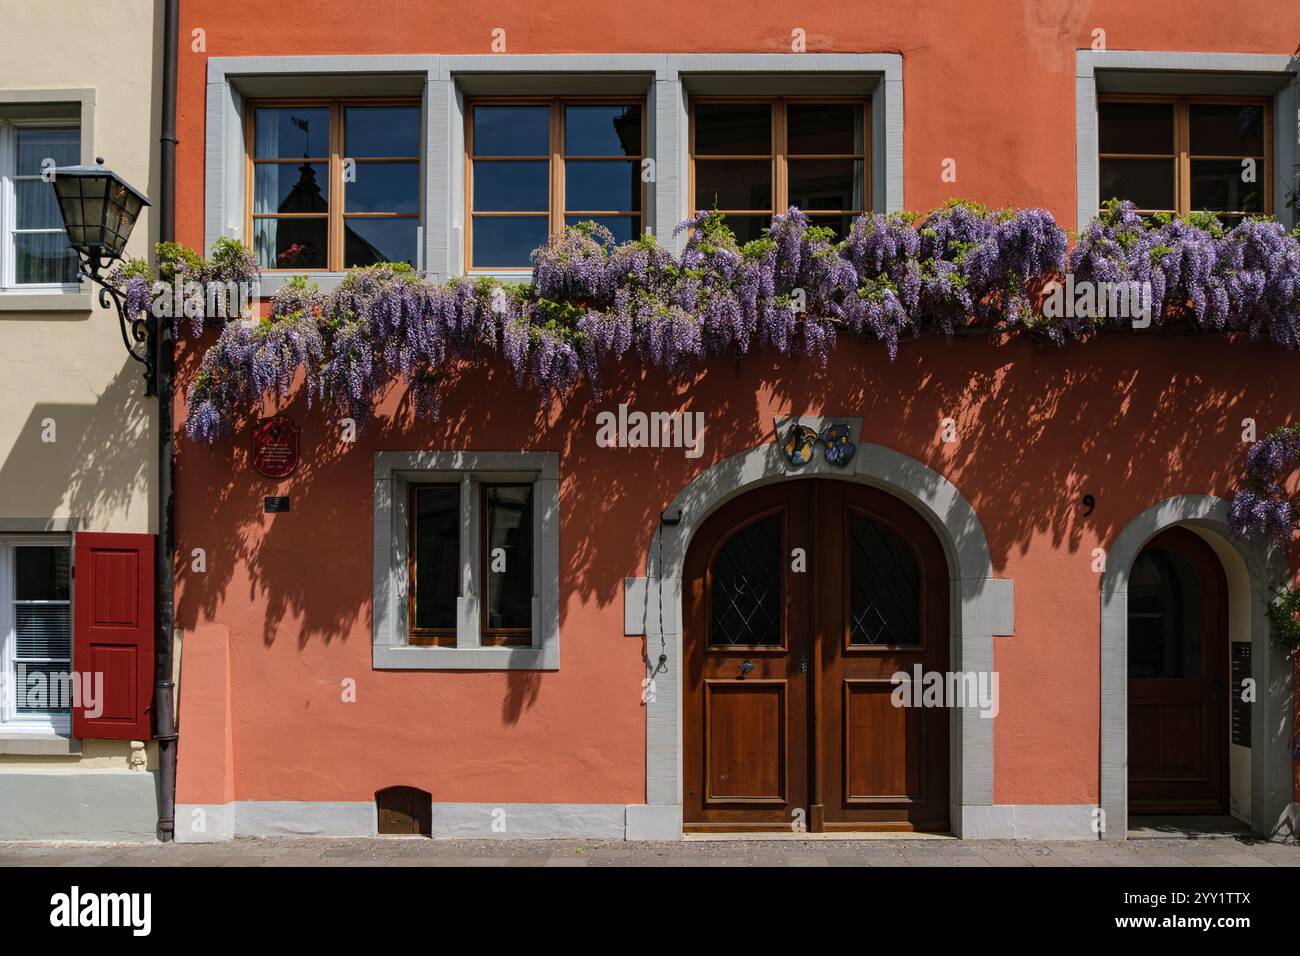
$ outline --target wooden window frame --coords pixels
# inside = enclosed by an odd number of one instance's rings
[[[1107,159],[1172,159],[1174,167],[1174,191],[1175,209],[1137,209],[1138,214],[1149,215],[1162,212],[1184,217],[1194,211],[1191,207],[1191,160],[1241,159],[1252,158],[1260,161],[1257,180],[1264,183],[1263,209],[1258,213],[1238,210],[1215,210],[1215,214],[1230,216],[1274,216],[1272,172],[1273,118],[1271,98],[1258,96],[1219,96],[1135,94],[1102,94],[1098,100],[1099,106],[1108,103],[1143,103],[1172,105],[1173,111],[1173,154],[1119,153],[1103,153],[1098,140],[1098,177],[1100,181],[1100,164]],[[1194,105],[1210,105],[1214,104],[1261,106],[1263,110],[1263,155],[1245,156],[1193,155],[1190,151],[1190,107]]]
[[[473,262],[473,231],[475,218],[508,218],[525,217],[546,218],[548,239],[562,235],[567,215],[604,216],[630,216],[637,220],[636,235],[643,234],[646,225],[648,189],[646,181],[641,180],[640,210],[578,210],[571,213],[565,206],[565,173],[567,160],[586,160],[627,161],[638,165],[647,157],[648,123],[647,99],[643,96],[484,96],[467,98],[465,106],[465,233],[464,260],[466,273],[531,273],[531,265],[515,266],[475,266]],[[581,105],[638,105],[641,111],[640,152],[634,156],[569,154],[565,152],[565,107]],[[481,159],[487,161],[548,161],[548,194],[546,211],[474,211],[474,162]],[[504,155],[478,156],[474,151],[474,109],[479,106],[544,106],[549,107],[549,151],[547,155]]]
[[[529,539],[528,555],[531,587],[530,599],[537,598],[537,576],[535,511],[537,499],[536,482],[504,481],[480,482],[478,492],[479,520],[479,563],[481,587],[479,634],[481,646],[532,646],[532,615],[530,607],[530,625],[526,628],[493,628],[488,625],[489,601],[489,579],[491,558],[489,537],[490,529],[488,496],[490,489],[500,487],[527,487],[529,491],[529,513],[528,517]]]
[[[457,577],[456,597],[460,597],[461,562],[460,549],[460,515],[462,510],[459,504],[463,490],[460,482],[413,482],[409,485],[407,507],[408,542],[407,551],[408,579],[408,643],[412,645],[457,647],[457,629],[455,621],[450,629],[436,628],[421,628],[416,625],[417,573],[417,537],[418,523],[417,496],[421,489],[432,487],[448,487],[456,490],[458,506],[456,542],[457,558],[455,569]]]
[[[327,251],[325,272],[342,273],[349,269],[344,264],[344,233],[345,218],[401,218],[422,221],[423,199],[423,157],[419,155],[398,157],[343,156],[345,109],[353,107],[395,106],[420,108],[419,98],[403,97],[358,97],[353,98],[299,98],[250,100],[245,111],[245,202],[244,221],[249,248],[253,248],[255,239],[254,223],[258,219],[305,219],[322,218],[327,220]],[[349,158],[366,162],[417,163],[417,183],[421,183],[416,213],[347,213],[343,168],[344,160]],[[328,163],[328,211],[323,214],[254,213],[256,165],[318,163]],[[294,108],[329,108],[328,157],[256,158],[256,111],[263,108]],[[267,268],[261,272],[275,274],[301,274],[302,268]]]
[[[689,159],[688,194],[692,214],[696,213],[695,202],[696,162],[771,159],[773,210],[718,210],[721,214],[739,216],[774,215],[789,208],[789,160],[828,159],[861,161],[863,165],[863,210],[802,210],[811,217],[832,216],[836,215],[854,217],[870,212],[874,207],[871,155],[872,145],[871,96],[837,95],[763,96],[710,96],[691,97],[689,105],[688,152]],[[720,154],[698,157],[696,151],[696,105],[711,103],[767,103],[771,105],[771,142],[768,154]],[[861,153],[807,154],[789,152],[787,107],[791,104],[820,104],[824,103],[860,103],[863,111],[863,148]]]

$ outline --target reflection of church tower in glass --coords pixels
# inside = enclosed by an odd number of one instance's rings
[[[282,213],[296,214],[328,212],[328,202],[317,181],[315,167],[308,162],[299,167],[299,179],[287,194],[278,211]],[[312,248],[313,238],[305,229],[292,230],[291,224],[302,220],[281,221],[281,232],[284,237],[278,245],[286,251],[280,255],[281,267],[293,267],[292,259],[300,257],[309,260],[318,253]],[[347,266],[365,266],[387,260],[382,252],[353,229],[344,219],[344,240]],[[301,253],[287,254],[293,252],[295,243],[303,247]]]
[[[278,224],[277,243],[277,266],[281,268],[293,268],[301,262],[327,262],[326,250],[316,248],[321,237],[320,220],[306,219],[281,219]],[[317,179],[317,171],[311,162],[304,162],[298,169],[299,177],[279,205],[277,211],[286,215],[325,214],[329,209],[328,201]],[[354,230],[345,218],[344,223],[345,265],[349,267],[369,265],[387,260],[382,251]]]
[[[282,268],[293,268],[301,262],[326,262],[326,249],[317,248],[317,243],[322,237],[321,220],[309,219],[283,219],[278,221],[276,237],[277,257],[276,266]],[[316,178],[316,171],[311,163],[305,162],[298,168],[299,178],[278,206],[277,211],[283,214],[328,213],[328,203]]]
[[[349,221],[345,218],[344,235],[346,266],[350,267],[372,265],[377,263],[389,261],[389,257],[350,226]]]
[[[305,163],[298,167],[299,178],[281,203],[277,211],[281,213],[297,214],[310,213],[327,213],[328,203],[317,182],[315,170],[312,164]]]
[[[640,151],[641,131],[641,114],[639,109],[625,109],[613,117],[612,124],[621,147],[625,155],[635,155]]]

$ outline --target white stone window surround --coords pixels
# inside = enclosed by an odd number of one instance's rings
[[[71,737],[70,726],[65,733],[15,731],[11,728],[0,729],[0,754],[32,756],[64,756],[82,753],[81,740]],[[64,538],[70,542],[75,561],[75,542],[73,537],[77,531],[84,530],[84,519],[72,516],[58,516],[46,518],[18,517],[6,517],[0,514],[0,536],[32,536]],[[72,594],[73,617],[75,621],[75,594]]]
[[[665,245],[677,250],[684,239],[671,237],[674,227],[689,215],[688,97],[697,94],[864,94],[872,97],[871,188],[874,209],[887,212],[903,209],[902,146],[903,141],[902,56],[895,53],[794,53],[786,54],[544,54],[304,56],[284,57],[211,57],[208,62],[205,150],[205,248],[223,236],[244,239],[244,100],[266,96],[421,95],[423,105],[421,270],[437,282],[464,273],[464,103],[467,95],[508,94],[570,95],[615,93],[645,96],[648,116],[646,150],[655,161],[655,177],[648,190],[645,221]],[[309,275],[324,290],[335,286],[344,274],[323,272]],[[269,295],[285,281],[284,275],[263,276],[263,293]],[[529,272],[502,272],[501,278],[528,281]]]
[[[15,572],[18,550],[24,547],[63,548],[68,551],[69,571],[71,576],[73,545],[72,535],[65,533],[13,533],[0,531],[0,679],[0,692],[0,735],[67,739],[71,737],[71,709],[35,715],[19,715],[14,707],[16,693],[25,689],[19,681],[14,662],[17,652],[17,607],[22,603],[15,590]],[[39,603],[66,606],[68,619],[68,653],[66,671],[73,672],[73,620],[72,579],[68,577],[68,599]]]
[[[80,163],[94,164],[94,136],[95,91],[91,89],[69,89],[25,90],[0,90],[0,173],[12,158],[14,125],[59,125],[76,126],[80,134]],[[13,227],[13,204],[11,199],[0,194],[0,232],[0,246],[0,312],[90,312],[93,299],[82,281],[66,284],[32,285],[12,283],[13,267],[11,260],[13,248],[10,232]]]
[[[558,452],[383,451],[375,453],[374,503],[373,668],[378,669],[515,670],[555,670],[559,668],[559,491]],[[532,647],[480,645],[481,597],[483,590],[480,550],[480,485],[486,482],[530,483],[533,487],[533,556]],[[409,529],[408,502],[412,483],[460,483],[460,593],[457,600],[456,647],[411,645],[407,643],[409,598],[408,555]]]
[[[1272,178],[1273,216],[1290,229],[1296,225],[1296,212],[1283,205],[1288,191],[1298,187],[1295,165],[1300,162],[1300,57],[1274,54],[1077,50],[1076,55],[1076,122],[1077,230],[1082,231],[1097,214],[1099,202],[1097,107],[1099,93],[1142,93],[1176,95],[1255,95],[1272,97],[1273,108]]]

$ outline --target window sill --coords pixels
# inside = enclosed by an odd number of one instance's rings
[[[0,755],[66,756],[80,754],[82,750],[81,741],[70,737],[47,733],[10,733],[0,730]]]
[[[263,298],[268,298],[278,290],[288,285],[290,280],[299,276],[305,277],[309,283],[315,284],[321,292],[327,292],[337,287],[347,275],[347,272],[309,271],[303,272],[288,271],[262,271],[257,279],[260,284],[258,291]]]
[[[46,293],[26,293],[15,291],[0,292],[0,312],[37,312],[90,313],[93,308],[93,296],[90,292]]]
[[[373,668],[381,670],[559,670],[559,646],[543,647],[486,647],[471,648],[400,645],[373,645]]]
[[[268,298],[280,289],[288,285],[290,279],[297,276],[304,276],[309,283],[314,283],[321,292],[328,292],[336,288],[347,276],[350,272],[261,272],[259,280],[261,297]],[[505,270],[475,270],[463,273],[458,276],[472,281],[479,278],[492,278],[506,284],[530,284],[534,278],[532,270],[517,271]]]
[[[488,278],[495,279],[503,283],[531,284],[533,277],[533,269],[518,269],[514,270],[502,269],[474,269],[465,271],[464,277],[471,280],[482,278]]]

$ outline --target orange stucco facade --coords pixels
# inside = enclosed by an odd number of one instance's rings
[[[289,479],[272,482],[253,470],[247,431],[207,448],[181,438],[177,466],[177,627],[184,635],[178,804],[242,801],[373,801],[376,790],[399,784],[426,789],[436,803],[640,804],[646,795],[645,638],[624,635],[624,579],[642,576],[660,512],[691,479],[727,457],[773,441],[773,417],[791,414],[861,416],[861,442],[889,447],[927,465],[957,487],[984,525],[995,577],[1015,580],[1014,633],[992,639],[1002,698],[993,733],[993,801],[998,804],[1085,805],[1100,802],[1100,579],[1093,556],[1149,505],[1180,494],[1230,497],[1243,467],[1242,420],[1254,417],[1260,433],[1300,418],[1294,355],[1230,338],[1117,334],[1063,349],[1026,340],[906,341],[893,363],[876,344],[841,341],[827,367],[765,355],[708,364],[680,388],[630,366],[610,374],[604,397],[581,390],[561,401],[518,392],[505,369],[490,359],[459,369],[436,425],[414,424],[398,388],[355,444],[341,442],[336,424],[298,398],[264,410],[290,414],[302,427],[302,464]],[[604,4],[428,3],[407,0],[291,2],[191,0],[183,5],[179,98],[177,238],[196,248],[204,245],[206,65],[208,57],[489,53],[493,28],[504,27],[510,54],[788,52],[792,28],[806,30],[808,52],[892,52],[902,56],[905,206],[925,210],[956,194],[994,206],[1045,207],[1066,227],[1076,227],[1075,50],[1088,48],[1101,28],[1108,49],[1289,54],[1300,31],[1300,7],[1272,2],[1039,2],[715,3]],[[553,671],[391,671],[372,668],[372,468],[377,450],[528,450],[560,453],[560,669]],[[622,402],[634,408],[704,412],[704,455],[692,460],[678,450],[598,448],[595,415]],[[193,376],[198,355],[192,342],[180,351],[180,380]],[[263,514],[264,495],[291,496],[287,514]],[[947,158],[956,159],[956,183],[940,179]],[[941,436],[945,418],[956,419],[956,441]],[[207,570],[194,572],[190,555],[201,547]]]

